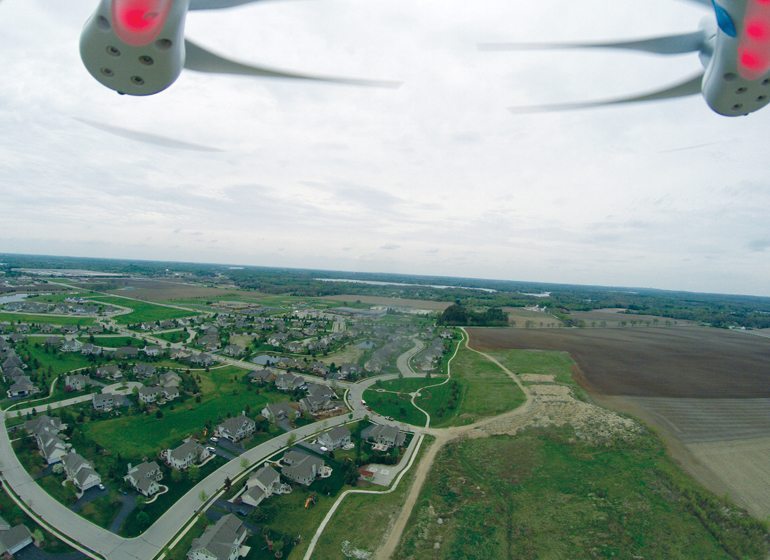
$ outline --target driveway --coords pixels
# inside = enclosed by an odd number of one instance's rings
[[[104,491],[97,487],[93,487],[88,490],[73,504],[69,507],[72,511],[79,512],[84,506],[93,501],[101,497],[109,495],[109,490],[105,487]]]
[[[125,495],[121,494],[120,499],[122,503],[120,510],[113,520],[109,528],[111,532],[117,534],[128,517],[136,507],[136,494],[129,494]]]

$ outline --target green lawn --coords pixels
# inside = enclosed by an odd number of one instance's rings
[[[111,296],[91,296],[88,298],[95,301],[118,305],[124,307],[130,308],[134,311],[128,314],[115,316],[115,321],[122,324],[130,324],[146,322],[151,322],[169,319],[173,319],[198,315],[195,312],[157,305],[152,303],[142,301]]]
[[[126,336],[94,336],[92,342],[90,337],[80,337],[79,340],[84,343],[91,343],[98,346],[110,348],[117,348],[125,346],[134,346],[138,348],[142,348],[146,345],[143,339]]]
[[[451,363],[451,377],[459,387],[459,391],[448,384],[432,389],[427,389],[423,391],[417,403],[431,414],[431,427],[445,427],[471,424],[485,417],[495,416],[514,409],[521,405],[525,399],[524,394],[510,377],[494,363],[463,345]]]
[[[400,421],[419,426],[425,426],[426,415],[413,406],[409,394],[424,386],[440,383],[442,379],[406,378],[380,382],[365,391],[363,397],[369,407],[376,412],[384,416],[391,416]],[[389,392],[379,392],[378,389],[383,389]]]
[[[187,340],[188,336],[187,332],[183,330],[178,330],[165,333],[157,333],[152,336],[159,338],[172,343],[183,342]]]
[[[0,312],[0,322],[7,321],[14,323],[20,322],[24,323],[35,324],[72,325],[83,326],[90,326],[94,324],[95,320],[94,318],[87,317],[36,315],[17,313]]]
[[[768,553],[767,527],[713,496],[684,475],[666,455],[662,443],[653,435],[643,435],[632,441],[595,445],[577,439],[569,427],[526,431],[520,435],[461,440],[450,444],[439,453],[409,521],[395,559],[481,559],[577,558],[746,559],[765,559]]]
[[[318,541],[314,554],[314,558],[334,559],[343,558],[342,548],[344,541],[349,541],[351,549],[357,549],[373,553],[382,543],[387,533],[388,528],[399,513],[413,481],[414,468],[433,440],[432,436],[426,436],[412,470],[406,473],[395,491],[389,494],[373,495],[352,494],[346,497]]]
[[[24,357],[29,356],[31,359],[26,362],[38,371],[48,372],[50,366],[51,371],[57,375],[106,361],[105,359],[97,357],[90,358],[77,352],[65,353],[59,352],[52,349],[47,349],[42,343],[39,345],[26,343],[17,350],[20,356]],[[36,368],[33,363],[36,359],[40,366]]]
[[[138,414],[91,422],[83,426],[87,436],[98,444],[126,457],[154,456],[158,451],[181,442],[183,438],[202,430],[207,421],[214,423],[230,414],[237,415],[248,408],[253,418],[267,403],[287,399],[286,395],[262,389],[258,395],[255,387],[240,382],[246,371],[233,367],[228,367],[195,374],[201,377],[200,387],[203,394],[200,404],[191,398],[171,409],[171,405],[163,406],[163,418],[156,418],[154,414]]]

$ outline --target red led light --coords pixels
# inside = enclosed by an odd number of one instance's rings
[[[164,26],[174,0],[113,0],[112,7],[113,22],[117,35],[126,43],[133,46],[140,46],[148,44],[157,38]]]

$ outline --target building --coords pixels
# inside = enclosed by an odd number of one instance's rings
[[[6,523],[0,531],[0,557],[5,558],[9,557],[13,559],[13,555],[25,548],[33,543],[32,535],[25,525],[17,525],[11,528]]]
[[[159,375],[159,385],[166,388],[175,387],[179,387],[181,383],[181,378],[178,373],[172,372],[167,372]]]
[[[249,373],[248,376],[249,380],[253,383],[261,384],[265,384],[271,382],[275,379],[275,375],[271,370],[267,369],[262,369],[260,370],[255,370]]]
[[[290,450],[284,456],[282,461],[285,466],[281,469],[281,474],[288,479],[303,485],[308,486],[313,483],[320,474],[325,465],[324,461],[318,457],[294,450]]]
[[[128,473],[123,479],[127,481],[140,493],[146,497],[150,497],[159,491],[161,487],[159,483],[163,476],[162,472],[159,465],[154,462],[144,462],[133,467],[129,464],[128,469]]]
[[[107,393],[105,394],[94,394],[92,398],[92,403],[94,410],[100,411],[107,412],[111,411],[115,406],[115,395]]]
[[[128,359],[135,358],[139,355],[139,351],[136,347],[128,346],[118,348],[115,352],[115,357],[121,359]]]
[[[380,447],[383,451],[393,447],[401,447],[405,440],[405,434],[399,431],[398,427],[391,425],[374,424],[364,429],[361,433],[362,439]]]
[[[149,345],[144,347],[142,351],[144,352],[146,356],[151,357],[157,357],[162,354],[163,350],[160,346],[154,345]]]
[[[165,392],[163,388],[154,386],[155,387],[142,387],[138,389],[138,397],[139,401],[146,404],[150,404],[155,402],[160,399],[164,398]]]
[[[297,411],[287,402],[280,402],[278,403],[270,403],[261,411],[261,415],[271,422],[277,422],[283,420],[287,420],[291,421],[295,419],[297,415]]]
[[[250,476],[246,483],[246,490],[241,497],[243,503],[256,507],[265,499],[275,494],[281,493],[282,485],[279,474],[276,470],[269,466],[264,466]]]
[[[93,487],[101,485],[101,478],[88,461],[73,451],[62,457],[62,463],[68,479],[72,481],[79,490],[81,494]]]
[[[163,457],[167,464],[171,467],[178,470],[184,470],[194,465],[203,461],[210,456],[209,451],[194,440],[189,440],[174,449],[168,449],[163,452]]]
[[[216,432],[218,436],[223,437],[235,443],[244,439],[252,435],[256,430],[256,423],[250,418],[242,414],[236,417],[229,418],[217,427]]]
[[[154,366],[147,364],[136,364],[133,369],[133,373],[140,378],[146,378],[151,376],[156,373],[156,369]]]
[[[206,528],[202,536],[193,540],[192,545],[187,554],[187,560],[236,560],[239,556],[241,544],[249,537],[249,532],[240,520],[234,514],[226,514],[215,523]]]
[[[279,374],[275,379],[275,385],[277,390],[284,391],[294,391],[298,389],[306,389],[306,382],[304,378],[290,373],[285,374]]]
[[[351,444],[351,434],[348,428],[342,426],[338,426],[320,435],[317,439],[317,443],[325,447],[330,450],[333,450],[345,447]]]
[[[91,379],[85,375],[77,374],[65,376],[65,387],[72,391],[80,391],[84,390],[87,386],[91,384]]]
[[[118,366],[113,364],[109,364],[104,366],[98,367],[96,371],[96,376],[100,378],[106,378],[115,380],[122,378],[122,374]]]

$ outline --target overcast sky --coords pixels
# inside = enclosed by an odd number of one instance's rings
[[[169,90],[148,98],[121,97],[91,79],[78,55],[78,33],[97,1],[6,0],[0,3],[0,50],[4,75],[0,82],[0,252],[176,260],[635,286],[770,295],[770,167],[768,163],[770,110],[734,120],[712,114],[701,97],[637,106],[558,114],[514,116],[505,109],[512,105],[592,99],[653,89],[689,76],[700,68],[696,54],[666,58],[618,52],[489,53],[476,50],[478,41],[598,40],[692,31],[708,12],[678,0],[614,1],[323,0],[260,2],[236,9],[189,14],[186,35],[203,45],[246,61],[301,71],[404,81],[399,90],[381,90],[185,73]],[[207,151],[146,144],[88,125],[87,121],[176,139]]]

